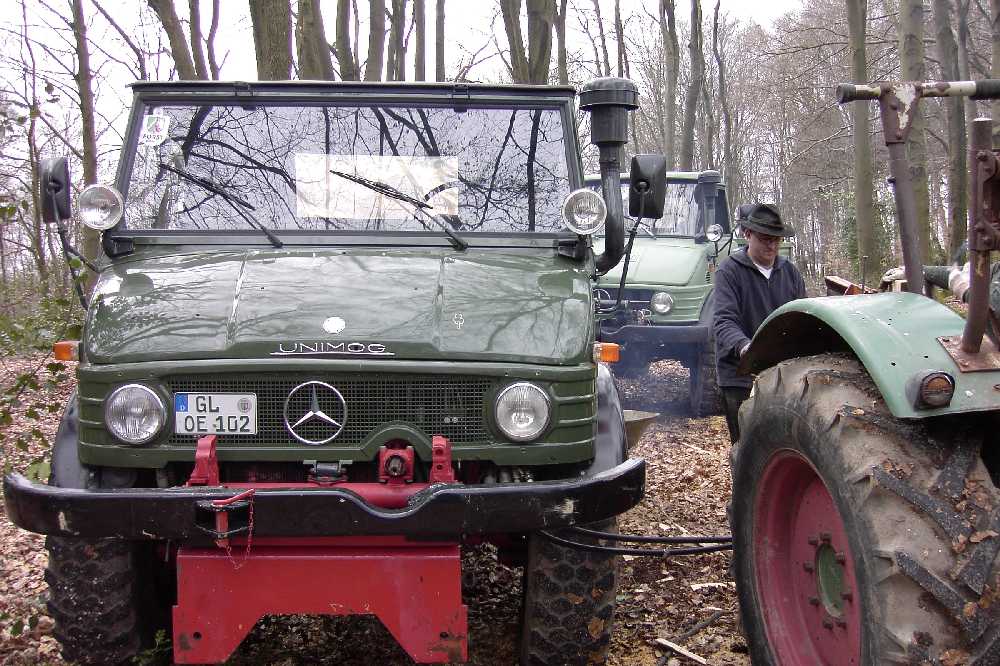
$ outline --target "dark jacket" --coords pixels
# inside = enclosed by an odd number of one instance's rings
[[[753,381],[750,376],[737,374],[740,350],[747,344],[762,322],[778,307],[790,301],[806,296],[804,282],[796,267],[783,257],[777,257],[769,279],[765,278],[749,257],[745,248],[734,253],[720,264],[715,274],[713,329],[714,333],[719,387],[749,387]]]

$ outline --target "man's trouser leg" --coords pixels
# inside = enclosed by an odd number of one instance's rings
[[[740,405],[749,397],[750,387],[721,387],[723,395],[726,420],[730,435],[731,443],[735,443],[739,439],[740,433],[739,429],[738,416]]]

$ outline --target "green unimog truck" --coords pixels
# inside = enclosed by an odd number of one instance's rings
[[[732,249],[729,207],[719,171],[710,170],[701,172],[668,172],[663,218],[647,221],[635,234],[622,297],[622,306],[611,316],[600,321],[600,339],[621,344],[621,361],[614,366],[615,373],[627,377],[644,376],[650,363],[666,359],[678,359],[689,371],[689,402],[691,411],[697,416],[718,413],[720,400],[717,384],[712,329],[712,293],[714,268]],[[607,309],[617,303],[624,265],[620,263],[599,279],[596,298]],[[629,185],[628,174],[622,174],[622,192],[627,196]],[[588,184],[599,185],[598,178],[588,177]]]
[[[644,461],[627,458],[622,410],[596,338],[592,276],[611,270],[624,253],[618,156],[626,140],[627,112],[637,107],[636,87],[624,79],[597,79],[578,95],[605,165],[603,194],[584,188],[572,88],[446,84],[146,82],[134,84],[134,105],[114,185],[87,187],[77,204],[82,222],[103,230],[103,253],[78,347],[78,391],[70,400],[53,447],[52,478],[46,486],[14,473],[3,480],[7,513],[18,526],[48,535],[50,608],[65,658],[82,663],[116,663],[133,657],[156,629],[171,626],[177,663],[223,662],[263,614],[375,614],[417,662],[462,661],[467,655],[467,619],[461,595],[461,548],[468,543],[493,542],[503,559],[526,567],[520,657],[523,663],[580,663],[601,658],[608,648],[615,600],[616,556],[566,546],[546,537],[547,530],[580,523],[608,527],[643,496]],[[40,174],[45,220],[61,226],[71,213],[66,160],[46,161]],[[606,223],[606,243],[595,255],[589,237]]]

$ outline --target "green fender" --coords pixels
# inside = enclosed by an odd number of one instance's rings
[[[923,418],[937,415],[992,410],[1000,408],[1000,369],[963,373],[938,341],[938,337],[961,335],[965,320],[944,305],[923,296],[906,292],[843,296],[803,299],[791,302],[778,309],[761,325],[741,363],[740,370],[756,374],[786,359],[829,352],[851,352],[861,361],[875,382],[892,414],[900,418]],[[913,394],[914,382],[929,371],[945,371],[956,380],[956,391],[949,406],[933,409],[916,409],[912,396],[907,396],[907,387]]]

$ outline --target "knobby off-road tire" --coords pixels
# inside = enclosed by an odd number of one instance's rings
[[[892,417],[863,366],[851,356],[823,355],[787,361],[761,374],[740,413],[742,436],[733,453],[734,500],[733,525],[737,583],[743,624],[754,664],[1000,664],[1000,632],[997,619],[1000,495],[979,455],[984,433],[969,426],[969,415],[907,422]]]
[[[524,578],[521,648],[520,657],[522,666],[569,666],[604,663],[610,646],[618,576],[618,557],[610,554],[586,551],[557,544],[538,534],[529,536],[528,558]],[[598,530],[615,531],[616,520],[591,526]],[[589,543],[593,542],[574,534],[569,539]]]
[[[62,654],[66,660],[83,664],[117,664],[129,662],[139,651],[142,644],[139,624],[138,593],[133,548],[130,542],[110,539],[88,540],[49,536],[46,541],[50,561],[44,575],[51,591],[47,609],[55,621],[54,634],[62,647]]]
[[[713,415],[722,413],[722,397],[717,382],[717,374],[714,338],[710,338],[699,350],[689,371],[689,403],[691,413],[697,417]]]
[[[62,646],[62,654],[66,660],[83,664],[116,664],[130,662],[145,645],[151,644],[156,630],[168,627],[173,580],[154,556],[154,544],[110,539],[79,539],[49,536],[46,541],[49,558],[45,579],[49,587],[48,612],[55,622],[53,633]],[[58,431],[53,451],[51,485],[70,488],[101,487],[99,471],[82,468],[77,457],[77,402],[75,392],[69,401]]]

